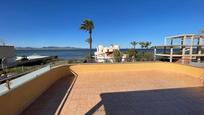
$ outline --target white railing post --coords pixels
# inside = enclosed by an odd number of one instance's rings
[[[173,58],[173,47],[171,47],[170,50],[170,62],[172,62]]]
[[[155,45],[154,50],[154,61],[156,61],[156,58],[157,50]]]

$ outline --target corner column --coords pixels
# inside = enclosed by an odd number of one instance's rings
[[[190,52],[189,51],[190,55],[190,60],[192,61],[193,48],[194,42],[194,37],[195,39],[194,34],[191,38],[191,39]]]
[[[173,58],[173,38],[171,38],[171,42],[170,45],[171,43],[170,52],[170,62],[172,62]]]
[[[199,36],[198,41],[198,45],[197,43],[198,47],[197,46],[198,49],[198,55],[201,55],[201,50],[202,40],[202,36]],[[201,58],[200,60],[200,56],[198,56],[197,61],[200,62]]]
[[[182,44],[182,64],[184,64],[185,60],[185,45],[186,37],[185,35],[182,39],[181,46]]]
[[[157,50],[155,45],[154,50],[154,61],[156,61],[156,56]]]
[[[173,58],[173,46],[171,46],[170,51],[170,62],[172,62]]]

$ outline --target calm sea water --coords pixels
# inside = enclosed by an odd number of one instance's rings
[[[34,55],[49,56],[58,56],[58,58],[63,59],[83,59],[89,52],[89,50],[87,49],[76,49],[74,50],[16,50],[16,56],[27,56]]]
[[[83,59],[87,54],[88,56],[89,50],[90,49],[75,49],[73,50],[16,50],[16,56],[27,56],[34,55],[49,56],[57,56],[61,59]],[[154,51],[151,49],[145,51],[152,52]],[[127,51],[127,49],[121,49],[121,51]],[[139,52],[143,50],[141,49],[137,49],[138,52],[139,50]],[[94,52],[97,50],[93,49],[93,53]]]

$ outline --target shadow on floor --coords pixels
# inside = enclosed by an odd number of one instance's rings
[[[56,112],[59,106],[62,102],[62,101],[68,90],[70,86],[74,79],[74,75],[72,76],[66,76],[62,78],[57,81],[46,91],[39,97],[24,111],[20,114],[23,115],[54,115]]]
[[[195,87],[193,88],[185,88],[167,89],[157,90],[137,91],[123,92],[107,93],[103,93],[100,95],[102,100],[86,113],[88,115],[97,114],[102,112],[103,114],[110,115],[204,115],[204,87]]]

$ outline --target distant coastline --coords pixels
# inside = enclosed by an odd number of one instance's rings
[[[42,47],[38,48],[32,47],[15,47],[16,50],[76,50],[85,49],[87,48],[83,48],[69,47],[60,47],[51,46],[47,47]]]

